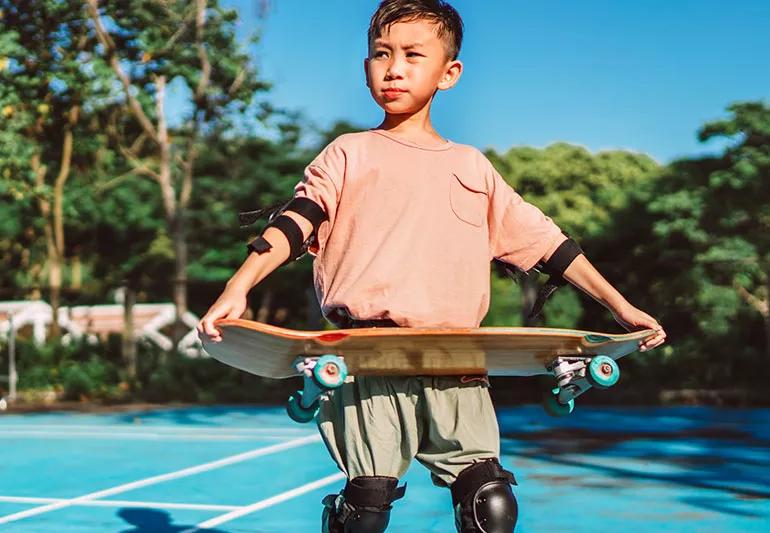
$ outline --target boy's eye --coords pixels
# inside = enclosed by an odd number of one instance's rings
[[[407,55],[407,57],[422,57],[422,54],[421,54],[414,52],[408,52]]]
[[[376,51],[373,56],[375,58],[379,58],[387,56],[387,52],[382,50],[380,51]]]

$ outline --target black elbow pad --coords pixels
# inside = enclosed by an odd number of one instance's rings
[[[329,218],[321,206],[309,199],[300,197],[294,199],[287,203],[279,204],[270,208],[239,214],[241,221],[249,224],[266,215],[269,217],[265,230],[270,227],[274,227],[283,233],[290,245],[290,253],[287,263],[302,257],[315,239],[315,235],[321,223]],[[303,233],[297,222],[290,217],[283,214],[286,210],[294,212],[309,220],[313,227],[313,231],[307,240],[303,240]],[[249,252],[261,254],[271,250],[272,246],[263,236],[259,236],[246,246]]]

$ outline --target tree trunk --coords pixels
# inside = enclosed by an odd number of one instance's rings
[[[61,334],[61,329],[58,320],[58,315],[61,304],[62,268],[61,260],[58,254],[54,252],[49,258],[49,303],[52,309],[51,336],[57,339]]]
[[[124,325],[122,335],[122,355],[129,380],[135,380],[137,373],[137,353],[135,337],[135,329],[133,317],[133,311],[136,300],[136,293],[133,287],[128,283],[124,289],[123,312],[123,319]]]
[[[61,334],[58,322],[58,310],[61,304],[62,272],[65,254],[64,215],[63,211],[64,189],[70,174],[74,138],[72,130],[78,121],[79,117],[79,106],[75,105],[68,112],[68,122],[65,128],[62,144],[62,151],[59,171],[54,182],[53,192],[52,227],[53,247],[49,256],[51,263],[50,279],[51,299],[50,303],[53,309],[52,336],[57,337]]]
[[[175,273],[173,289],[173,300],[175,307],[175,320],[173,340],[175,346],[187,332],[187,328],[182,321],[182,317],[187,311],[187,278],[186,271],[188,259],[188,247],[186,237],[186,229],[182,209],[178,209],[173,226],[173,237],[175,256]]]
[[[61,267],[57,252],[53,228],[51,222],[51,203],[49,197],[41,196],[38,200],[38,207],[44,222],[43,226],[47,255],[49,302],[52,308],[51,327],[51,336],[57,337],[61,334],[58,322],[59,296],[61,280]],[[41,188],[45,183],[45,177],[47,173],[47,166],[42,163],[40,154],[36,153],[31,158],[31,167],[33,171],[36,185]]]
[[[62,152],[59,170],[54,182],[52,199],[45,197],[39,198],[38,204],[42,217],[45,222],[44,229],[48,259],[50,302],[52,309],[51,333],[52,337],[60,337],[61,333],[58,321],[58,314],[62,284],[62,274],[65,246],[63,215],[63,199],[65,185],[70,173],[73,145],[73,134],[72,129],[77,123],[79,116],[79,106],[73,106],[69,112],[62,142]],[[35,176],[35,184],[43,187],[48,167],[42,163],[40,153],[32,156],[31,166]]]
[[[71,281],[70,285],[73,290],[79,291],[82,287],[82,265],[81,260],[79,255],[75,255],[72,259],[71,270]]]
[[[523,276],[521,283],[522,291],[522,322],[525,327],[532,327],[537,325],[538,320],[537,318],[531,319],[530,315],[535,303],[537,296],[538,286],[534,275]]]

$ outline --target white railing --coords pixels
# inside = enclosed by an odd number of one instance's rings
[[[61,307],[57,314],[57,322],[65,333],[62,337],[62,342],[66,343],[84,338],[89,343],[97,343],[100,335],[123,332],[123,306],[119,304]],[[9,301],[0,303],[0,342],[10,339],[18,330],[31,325],[35,344],[41,345],[45,342],[47,331],[52,322],[52,307],[43,301]],[[159,304],[135,304],[132,309],[135,328],[134,339],[139,342],[150,342],[165,350],[170,350],[174,348],[173,340],[160,330],[173,325],[175,313],[174,305],[169,303]],[[191,357],[199,357],[203,355],[195,328],[199,318],[187,311],[181,316],[182,323],[190,329],[177,344],[177,351]]]

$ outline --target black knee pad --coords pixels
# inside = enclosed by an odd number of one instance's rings
[[[392,508],[392,502],[404,496],[405,486],[397,487],[398,480],[392,477],[378,476],[360,476],[348,481],[342,492],[338,495],[334,494],[326,496],[323,500],[324,508],[322,519],[322,533],[381,533],[385,531],[389,522],[390,512]]]
[[[518,515],[518,506],[511,486],[516,484],[513,474],[503,469],[497,459],[489,459],[472,465],[464,469],[451,486],[457,531],[461,533],[511,533],[515,527]]]

